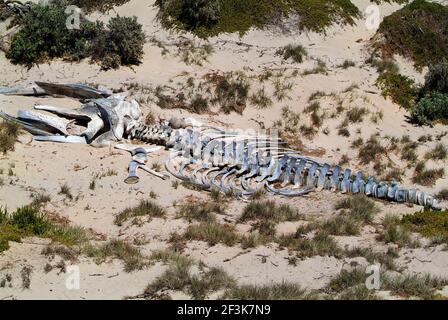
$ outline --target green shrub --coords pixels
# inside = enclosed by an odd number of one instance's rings
[[[66,21],[69,15],[64,12],[64,7],[54,6],[36,5],[20,19],[21,29],[13,38],[7,56],[13,63],[26,65],[27,67],[44,62],[49,59],[58,58],[66,58],[72,60],[81,59],[87,57],[88,47],[87,42],[91,40],[87,35],[92,35],[88,30],[85,34],[86,28],[90,30],[94,29],[94,23],[90,22],[82,22],[80,30],[69,30],[66,26]]]
[[[444,94],[448,94],[448,60],[444,60],[444,61],[438,64],[430,66],[429,70],[425,78],[425,83],[420,93],[422,96],[428,93],[437,92]]]
[[[111,18],[107,26],[109,30],[106,34],[105,41],[101,43],[103,46],[99,48],[94,57],[97,61],[102,61],[102,65],[103,69],[116,69],[120,65],[128,66],[140,64],[144,53],[143,49],[145,42],[145,35],[142,29],[142,25],[138,23],[136,17],[118,17]]]
[[[197,28],[211,28],[216,25],[219,19],[220,15],[221,6],[222,0],[185,0],[181,2],[179,17],[179,21],[184,24],[185,28],[188,30],[193,30]]]
[[[17,209],[14,213],[9,214],[6,210],[0,209],[0,252],[4,251],[9,249],[9,241],[20,242],[22,237],[31,236],[37,236],[51,239],[53,241],[69,246],[80,245],[86,243],[89,239],[88,233],[82,227],[64,226],[58,225],[52,222],[39,212],[38,207],[31,205]]]
[[[83,9],[84,12],[90,13],[94,11],[99,11],[103,13],[105,13],[111,10],[116,6],[120,6],[130,1],[128,0],[59,0],[66,5],[75,5]]]
[[[92,22],[82,19],[80,29],[67,29],[66,22],[68,16],[63,6],[53,5],[36,5],[20,19],[20,30],[13,38],[6,57],[16,64],[21,64],[30,68],[34,65],[56,58],[62,58],[72,61],[78,61],[91,56],[94,61],[101,62],[103,69],[117,68],[121,65],[127,66],[140,64],[143,53],[143,48],[145,41],[145,36],[140,25],[135,18],[123,17],[118,16],[110,20],[106,28],[102,22]]]
[[[415,87],[414,81],[408,77],[397,73],[387,72],[380,75],[376,83],[382,91],[383,96],[389,96],[395,104],[396,103],[406,109],[412,109],[414,101],[417,91]]]
[[[435,121],[439,121],[446,122],[448,119],[448,94],[434,93],[430,95],[423,98],[417,103],[416,107],[412,109],[411,114],[411,119],[415,122],[423,125],[425,124],[430,125]]]
[[[448,211],[439,212],[435,211],[426,210],[424,211],[418,212],[409,215],[405,215],[402,219],[401,223],[405,226],[411,229],[412,231],[417,232],[438,242],[443,242],[448,244]]]
[[[421,0],[415,0],[409,4],[384,19],[379,28],[378,32],[384,35],[385,43],[381,44],[383,52],[389,55],[396,53],[413,59],[417,68],[437,63],[448,56],[448,34],[446,31],[448,28],[448,7],[438,3]]]
[[[204,37],[212,36],[225,32],[238,32],[242,34],[246,32],[251,28],[262,28],[270,24],[282,24],[282,19],[292,15],[299,15],[301,19],[296,27],[301,30],[324,32],[326,28],[335,23],[345,24],[354,24],[354,19],[360,16],[358,8],[349,0],[291,0],[287,1],[281,0],[229,0],[225,1],[215,0],[157,0],[156,4],[159,8],[159,16],[164,27],[191,31],[197,35]]]
[[[27,207],[20,208],[15,212],[11,215],[11,219],[10,224],[15,227],[33,235],[43,235],[49,228],[49,224],[47,220],[34,208],[29,206],[25,206]]]

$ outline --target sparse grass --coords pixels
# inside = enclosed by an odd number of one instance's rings
[[[89,184],[89,189],[93,191],[96,189],[96,183],[97,177],[95,177],[97,176],[93,177]]]
[[[398,168],[392,168],[386,172],[381,178],[381,180],[386,181],[391,181],[402,182],[403,180],[404,171]]]
[[[276,79],[273,83],[274,87],[274,92],[273,94],[276,99],[281,102],[287,98],[290,98],[288,94],[293,88],[293,82],[286,82],[280,79]]]
[[[150,111],[145,117],[145,124],[150,125],[154,125],[156,123],[157,119],[154,113],[155,112]]]
[[[430,160],[428,159],[435,160],[444,160],[446,159],[448,154],[448,150],[447,149],[443,143],[438,143],[434,148],[425,154],[425,159]]]
[[[350,131],[346,128],[348,127],[343,126],[343,124],[341,124],[338,128],[338,135],[342,136],[343,137],[350,137]]]
[[[315,228],[322,232],[332,235],[341,236],[353,236],[359,234],[361,225],[359,220],[350,215],[345,214],[341,214],[329,219],[316,225]]]
[[[178,211],[178,217],[186,218],[189,222],[194,221],[200,221],[204,222],[208,221],[211,222],[216,220],[215,214],[225,214],[225,203],[213,201],[214,200],[203,200],[193,199],[190,201],[188,200],[180,205]]]
[[[304,109],[304,112],[309,113],[315,113],[319,111],[321,107],[319,102],[315,101],[311,103]],[[310,100],[312,97],[312,100],[316,99],[316,97],[315,95],[319,93],[314,93],[311,97],[310,95]]]
[[[51,258],[53,260],[56,255],[59,256],[64,260],[67,260],[73,262],[77,260],[80,253],[80,250],[76,250],[62,245],[56,245],[52,244],[47,246],[42,250],[41,254]]]
[[[374,291],[370,290],[363,284],[359,285],[357,285],[349,288],[345,290],[336,297],[339,300],[354,300],[358,301],[363,300],[379,300],[379,297],[375,295]]]
[[[313,101],[321,98],[327,96],[327,93],[318,90],[318,91],[313,92],[310,96],[308,100],[310,102],[312,102]],[[309,111],[314,111],[312,110],[311,110]],[[320,108],[320,105],[319,106]]]
[[[418,159],[417,151],[418,147],[418,144],[414,142],[408,142],[400,141],[404,144],[401,149],[401,160],[403,160],[407,161],[408,165],[409,166],[410,166],[416,163]]]
[[[183,255],[176,251],[170,250],[159,250],[154,252],[153,252],[149,258],[150,260],[155,261],[160,261],[167,264],[171,263],[187,265],[192,265],[194,262],[192,258]]]
[[[328,68],[327,70],[327,66],[325,62],[321,60],[317,60],[317,65],[313,68],[312,69],[308,69],[302,72],[302,75],[305,76],[313,74],[327,74]]]
[[[358,148],[362,146],[364,142],[364,140],[360,137],[359,137],[353,141],[351,145],[352,148]]]
[[[71,189],[68,185],[69,184],[65,183],[64,184],[60,186],[60,190],[59,193],[60,195],[64,195],[67,199],[71,200],[75,199],[74,198],[72,194]]]
[[[369,247],[369,248],[354,247],[345,251],[344,255],[349,258],[362,257],[366,259],[370,264],[375,264],[379,263],[386,270],[398,270],[399,266],[395,263],[394,259],[398,257],[398,250],[390,248],[385,252],[378,252]]]
[[[400,223],[400,218],[392,215],[387,215],[385,218],[383,223],[384,229],[378,236],[378,240],[383,241],[386,243],[393,243],[398,245],[401,247],[410,247],[414,248],[419,246],[417,241],[412,240],[410,232],[404,227]]]
[[[351,84],[350,86],[345,89],[344,89],[343,93],[346,93],[354,91],[355,89],[359,89],[359,86],[356,84]]]
[[[313,125],[317,128],[323,127],[322,126],[324,122],[325,114],[323,114],[316,112],[312,112],[310,116],[311,121],[312,125]]]
[[[33,271],[33,269],[32,267],[27,265],[28,266],[23,266],[20,273],[22,282],[22,289],[30,289],[31,283],[31,275]]]
[[[95,259],[97,263],[101,263],[106,262],[108,258],[112,258],[119,259],[123,261],[126,272],[130,272],[143,269],[148,263],[147,259],[143,256],[139,249],[122,240],[114,239],[104,244],[97,246],[88,246],[83,250],[88,256]]]
[[[267,193],[265,189],[260,189],[258,190],[250,196],[250,200],[254,201],[256,200],[260,200],[266,197]],[[448,194],[448,191],[447,192]]]
[[[448,188],[444,188],[446,189],[442,189],[437,195],[437,198],[443,200],[448,200]]]
[[[16,123],[1,121],[0,124],[0,152],[4,154],[5,154],[10,151],[14,151],[15,145],[17,141],[18,137],[21,133],[22,132],[20,126]]]
[[[376,136],[372,135],[359,149],[358,156],[358,158],[361,164],[368,164],[377,160],[382,156],[386,155],[387,154],[387,150],[381,143]]]
[[[434,299],[436,296],[435,291],[441,289],[448,284],[447,280],[426,275],[421,276],[417,275],[395,275],[393,276],[383,271],[380,273],[381,285],[381,290],[390,291],[392,295],[397,295],[406,298],[417,297],[423,299]],[[365,269],[359,267],[351,270],[342,270],[339,275],[331,280],[329,285],[329,289],[336,293],[340,293],[340,298],[346,298],[354,295],[349,293],[352,290],[358,291],[359,299],[367,298],[368,299],[377,298],[373,295],[375,291],[370,291],[370,294],[361,288],[366,288],[365,283],[368,275],[366,274]]]
[[[356,268],[349,270],[343,269],[337,276],[330,281],[329,286],[330,289],[338,293],[342,292],[352,287],[362,284],[364,284],[367,277],[365,270],[361,268]]]
[[[215,86],[216,85],[214,93],[215,97],[212,102],[216,103],[220,105],[221,109],[224,113],[230,113],[234,111],[240,114],[243,112],[246,107],[247,100],[249,96],[250,85],[246,79],[242,76],[234,78],[228,76],[224,77],[220,77],[216,82]]]
[[[434,299],[436,296],[435,290],[441,290],[444,286],[448,285],[448,280],[440,278],[431,276],[428,274],[425,275],[403,275],[392,277],[387,275],[383,276],[383,287],[387,290],[391,291],[392,294],[407,298],[413,297],[417,297],[426,300]]]
[[[279,243],[280,247],[285,247],[292,251],[296,253],[298,257],[303,258],[317,256],[331,256],[340,257],[342,254],[342,249],[338,245],[336,241],[329,235],[323,232],[317,233],[314,237],[310,239],[306,239],[302,237],[302,230],[298,229],[297,234],[289,235],[284,235],[279,237],[276,241]]]
[[[412,178],[412,182],[418,184],[425,186],[430,186],[434,185],[437,180],[443,178],[445,174],[444,169],[445,168],[434,169],[430,169],[426,168],[426,166],[425,162],[421,161],[416,165],[413,177]]]
[[[240,239],[240,244],[242,248],[242,249],[255,248],[272,240],[272,237],[269,236],[267,237],[260,233],[261,232],[257,233],[251,232],[251,233],[247,235],[243,235]]]
[[[189,108],[192,112],[199,114],[201,114],[205,113],[209,111],[208,100],[199,94],[195,94],[193,98],[191,100]]]
[[[396,74],[400,71],[398,66],[394,60],[388,59],[379,60],[377,59],[371,59],[367,62],[378,70],[377,71],[381,74],[388,73]]]
[[[38,194],[33,194],[31,195],[32,201],[30,205],[30,206],[38,209],[44,205],[46,203],[51,201],[51,197],[47,194],[41,193],[36,193]]]
[[[271,98],[266,94],[265,89],[266,88],[261,88],[255,93],[251,95],[250,100],[252,104],[262,109],[264,109],[270,107],[272,104],[273,103]]]
[[[101,179],[106,177],[117,176],[118,174],[118,172],[114,169],[112,169],[108,168],[107,170],[101,173],[98,177]]]
[[[227,224],[221,224],[211,221],[206,222],[202,222],[199,224],[190,225],[187,229],[183,235],[178,236],[179,239],[191,241],[192,240],[202,241],[207,242],[211,246],[221,243],[228,246],[232,246],[236,244],[239,240],[239,235],[237,234],[234,226]],[[175,235],[173,239],[177,237]]]
[[[350,163],[350,159],[348,155],[347,154],[343,154],[341,157],[341,158],[338,164],[341,166],[342,166],[346,165]]]
[[[344,60],[344,61],[339,67],[343,69],[347,69],[351,67],[355,67],[356,65],[356,63],[354,61],[350,60],[346,59],[348,60]]]
[[[301,45],[296,45],[290,44],[279,50],[278,49],[277,53],[283,56],[284,60],[292,59],[293,61],[297,63],[301,63],[303,62],[303,58],[307,56],[307,52],[305,48]]]
[[[148,285],[141,296],[151,299],[169,298],[166,291],[173,291],[182,292],[189,295],[196,300],[201,300],[206,299],[209,294],[213,292],[235,286],[235,280],[231,277],[221,268],[212,267],[206,269],[201,263],[198,267],[198,272],[193,275],[192,270],[193,262],[182,259],[174,261],[164,273],[154,281]]]
[[[293,208],[287,204],[277,205],[274,201],[268,200],[266,201],[253,201],[246,206],[243,210],[243,212],[239,220],[242,222],[245,222],[251,220],[271,220],[276,222],[289,221],[296,221],[304,218],[299,214],[298,210]]]
[[[362,107],[354,107],[350,109],[349,109],[346,114],[347,120],[350,123],[359,123],[363,121],[364,117],[368,112],[366,108]]]
[[[312,139],[315,135],[317,132],[318,131],[314,128],[315,127],[311,125],[309,126],[304,124],[299,127],[299,130],[305,138],[310,139]]]
[[[153,162],[151,165],[151,169],[157,172],[160,172],[162,169],[162,165],[158,162]]]
[[[187,65],[193,65],[202,66],[208,61],[208,57],[214,52],[213,46],[207,43],[202,45],[196,45],[195,41],[189,40],[182,40],[178,45],[178,53],[182,61]]]
[[[371,223],[376,213],[380,212],[378,208],[374,202],[363,195],[354,195],[356,196],[349,197],[345,199],[338,201],[335,207],[336,210],[345,209],[349,210],[349,214],[354,218],[364,222],[365,223]]]
[[[245,285],[235,286],[227,290],[222,297],[222,299],[241,300],[304,300],[313,299],[315,296],[299,285],[285,282],[280,283],[276,283],[268,285],[257,286],[253,285]]]
[[[303,216],[299,214],[298,210],[286,204],[278,205],[273,201],[268,200],[266,201],[253,201],[244,208],[241,216],[239,219],[240,222],[255,221],[253,225],[253,230],[258,230],[261,236],[274,236],[276,226],[279,222],[288,221],[295,221],[303,219]]]
[[[164,217],[166,213],[165,210],[156,203],[150,200],[141,200],[137,206],[128,208],[122,211],[118,214],[115,217],[114,223],[119,226],[122,226],[124,222],[132,218],[139,217],[146,217],[150,219],[155,218],[160,218]]]
[[[312,231],[316,231],[318,233],[327,235],[344,236],[353,236],[359,234],[362,226],[367,223],[371,223],[374,216],[379,210],[371,200],[364,196],[359,195],[339,201],[336,205],[335,210],[344,209],[348,209],[339,214],[324,221],[317,221],[301,227],[296,231],[296,237],[300,235],[304,235]]]

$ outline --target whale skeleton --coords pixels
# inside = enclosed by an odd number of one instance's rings
[[[16,117],[12,116],[0,111],[0,117],[9,122],[15,122],[33,135],[35,140],[65,143],[82,143],[97,147],[105,147],[115,145],[117,149],[130,152],[132,157],[125,182],[129,184],[139,183],[138,168],[162,179],[170,178],[167,172],[160,173],[147,167],[148,154],[159,151],[163,146],[170,151],[165,161],[165,168],[174,177],[186,181],[203,190],[216,190],[242,197],[249,196],[261,190],[265,191],[269,194],[289,197],[302,196],[314,191],[329,190],[349,194],[364,194],[369,197],[401,203],[410,203],[440,210],[440,205],[435,197],[417,189],[402,188],[396,181],[377,181],[371,176],[366,177],[362,172],[354,172],[349,168],[343,168],[318,161],[302,155],[274,136],[263,134],[243,134],[236,131],[229,131],[205,125],[193,119],[180,119],[176,118],[154,125],[148,125],[143,122],[141,109],[136,101],[126,99],[126,94],[115,94],[106,90],[100,90],[84,85],[37,83],[30,89],[0,89],[0,94],[14,94],[63,95],[82,100],[84,104],[79,109],[69,109],[51,106],[35,106],[36,110],[48,112],[56,116],[30,111],[20,111]],[[144,143],[162,146],[156,148],[118,143],[124,139],[137,140]],[[74,132],[71,126],[77,126],[78,132]]]

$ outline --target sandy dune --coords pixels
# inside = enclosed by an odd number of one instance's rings
[[[207,123],[224,124],[233,128],[260,129],[254,119],[268,127],[281,118],[282,107],[289,106],[293,112],[303,113],[312,92],[319,91],[335,94],[319,100],[323,109],[328,115],[334,110],[340,98],[346,105],[367,107],[370,114],[381,112],[384,118],[376,124],[369,120],[369,115],[362,123],[350,125],[350,137],[338,136],[338,128],[343,118],[325,119],[323,128],[328,128],[328,135],[320,131],[311,140],[302,138],[306,149],[322,151],[319,160],[337,164],[343,155],[349,155],[351,168],[373,172],[371,167],[358,165],[357,151],[350,146],[357,136],[366,139],[376,133],[400,138],[407,134],[413,141],[424,135],[436,136],[446,131],[446,126],[416,127],[406,121],[407,112],[382,96],[374,83],[379,74],[365,62],[369,55],[369,40],[376,30],[368,30],[362,19],[353,27],[332,27],[326,35],[292,33],[284,36],[272,31],[252,30],[242,37],[234,34],[223,35],[208,40],[215,50],[202,66],[185,64],[178,55],[176,46],[180,37],[193,38],[163,30],[157,20],[153,1],[132,1],[115,10],[118,15],[137,15],[149,39],[158,39],[170,52],[162,56],[162,49],[150,41],[146,44],[144,61],[140,66],[104,72],[97,66],[86,61],[72,64],[60,60],[28,69],[13,65],[0,53],[0,86],[18,86],[30,84],[35,80],[64,83],[92,83],[115,89],[124,88],[132,82],[147,86],[172,85],[191,76],[199,79],[211,72],[243,71],[248,75],[258,75],[267,70],[280,70],[284,77],[298,69],[299,75],[285,80],[294,83],[288,98],[280,102],[274,99],[271,107],[262,110],[250,104],[242,114],[193,115],[183,110],[162,110],[153,102],[142,104],[144,112],[167,118],[173,115],[190,115]],[[145,254],[168,247],[167,241],[172,233],[185,230],[189,222],[176,218],[173,202],[179,203],[188,195],[207,199],[207,194],[182,187],[173,188],[174,177],[165,181],[143,173],[139,184],[131,186],[124,183],[130,158],[126,152],[82,146],[34,142],[29,134],[23,134],[15,151],[0,157],[1,178],[6,182],[0,188],[0,206],[6,206],[11,211],[29,203],[31,194],[43,191],[51,196],[51,202],[45,205],[44,211],[64,217],[72,223],[92,230],[106,239],[145,240],[139,247]],[[160,263],[136,272],[126,273],[120,260],[99,264],[83,256],[75,263],[81,270],[81,290],[68,291],[64,285],[69,274],[53,270],[46,274],[44,267],[49,260],[40,252],[49,244],[47,240],[29,238],[20,243],[12,243],[10,250],[0,254],[0,280],[10,273],[12,277],[11,287],[0,288],[0,299],[119,299],[140,294],[146,286],[167,268]],[[195,241],[188,243],[184,253],[209,266],[220,266],[242,284],[266,284],[283,281],[294,282],[311,289],[321,289],[344,268],[352,264],[367,265],[365,258],[312,257],[304,259],[293,265],[288,262],[289,253],[274,243],[244,251],[240,246],[229,247],[222,245],[210,246],[202,242]],[[401,248],[397,261],[411,274],[429,273],[448,278],[448,253],[440,246],[414,249]],[[156,201],[168,211],[167,219],[155,219],[140,226],[126,223],[121,227],[114,225],[114,215],[148,197],[152,191],[158,195]],[[276,198],[279,203],[287,203],[305,214],[324,219],[334,214],[334,203],[345,196],[324,191],[301,198],[288,199]],[[77,107],[79,102],[65,98],[12,97],[0,95],[0,109],[13,115],[19,110],[27,110],[38,104]],[[335,237],[341,246],[361,246],[383,250],[388,246],[375,241],[375,228],[365,227],[359,237]],[[276,54],[277,49],[290,43],[299,43],[308,49],[308,57],[302,65],[286,61]],[[400,215],[417,211],[418,207],[378,202],[381,212],[374,220],[380,222],[387,213]],[[401,72],[423,82],[424,73],[417,72],[409,61],[397,56]],[[229,204],[226,217],[218,217],[234,222],[246,204],[236,200]],[[328,74],[300,75],[303,71],[316,65],[318,58],[327,64]],[[20,273],[24,265],[32,267],[31,288],[22,290]],[[99,179],[95,191],[88,188],[93,175],[115,169],[116,174]],[[434,194],[448,186],[448,175],[431,187],[418,187]],[[58,192],[65,182],[69,185],[76,200],[71,202]],[[279,233],[295,232],[298,223],[283,223],[278,226]],[[168,152],[160,151],[151,156],[150,163],[162,163]],[[439,141],[423,143],[418,150],[420,158]],[[401,6],[381,4],[381,14],[386,16]],[[274,91],[272,82],[261,83],[254,80],[252,89],[265,86],[268,93]],[[403,185],[411,186],[412,170],[406,168]],[[338,67],[347,58],[357,65],[345,70]],[[397,156],[392,156],[393,163],[404,168],[406,164]],[[354,1],[362,10],[368,5],[369,0]],[[429,162],[427,166],[446,167],[447,162]],[[355,83],[359,87],[349,93],[343,91]],[[92,17],[105,20],[116,12],[106,15],[96,15]],[[237,226],[244,232],[250,229],[249,225]],[[448,135],[440,141],[448,146]],[[173,298],[184,298],[182,294],[174,293]],[[7,175],[10,167],[14,175]]]

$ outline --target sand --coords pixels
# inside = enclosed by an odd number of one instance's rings
[[[176,44],[181,37],[192,38],[163,30],[157,20],[153,1],[132,0],[107,15],[94,14],[93,18],[105,20],[114,15],[137,16],[149,38],[160,40],[170,52],[162,56],[162,49],[152,42],[145,44],[145,58],[140,66],[104,72],[96,65],[88,62],[72,63],[56,61],[28,69],[13,65],[0,53],[0,86],[22,86],[37,80],[62,83],[93,83],[116,89],[134,83],[152,87],[170,85],[189,76],[200,78],[213,71],[226,72],[243,70],[249,75],[256,75],[270,69],[303,71],[313,67],[318,58],[328,64],[328,74],[299,75],[288,80],[294,84],[288,98],[263,110],[249,104],[243,114],[193,115],[183,110],[162,110],[152,102],[141,105],[144,112],[167,118],[173,115],[189,115],[208,123],[217,123],[240,129],[259,129],[254,119],[268,127],[281,117],[282,107],[289,106],[294,112],[303,113],[310,95],[317,90],[336,95],[322,98],[321,106],[329,115],[334,109],[339,97],[348,104],[366,107],[370,113],[382,112],[384,118],[376,124],[368,120],[350,126],[351,138],[345,138],[337,134],[342,118],[326,119],[324,125],[329,131],[328,136],[320,131],[312,140],[302,139],[307,150],[321,150],[320,160],[336,164],[345,153],[351,160],[350,167],[370,171],[356,162],[357,151],[350,146],[355,137],[367,139],[374,133],[398,137],[408,134],[413,141],[424,135],[437,136],[447,130],[444,126],[416,127],[406,121],[407,112],[382,96],[375,84],[378,73],[364,62],[369,57],[369,41],[376,31],[366,29],[363,19],[351,27],[333,27],[324,35],[310,33],[281,35],[272,31],[252,30],[243,36],[228,33],[208,40],[215,50],[202,66],[186,65],[177,54]],[[47,192],[52,200],[43,209],[67,219],[72,223],[92,230],[106,239],[142,240],[148,241],[139,248],[146,254],[168,247],[167,241],[173,232],[180,232],[188,226],[188,222],[176,218],[173,203],[182,201],[188,195],[206,198],[206,194],[181,187],[173,188],[174,177],[166,181],[142,173],[140,184],[130,186],[123,183],[130,158],[126,152],[82,146],[34,142],[29,134],[23,134],[14,152],[0,158],[0,168],[5,170],[1,176],[6,182],[0,189],[0,205],[12,210],[30,203],[32,193]],[[160,263],[137,272],[127,273],[119,260],[98,264],[85,256],[75,263],[81,270],[81,290],[67,290],[65,284],[68,274],[43,271],[48,259],[40,253],[48,244],[47,240],[31,238],[11,245],[9,250],[0,254],[0,280],[7,274],[13,275],[12,287],[0,288],[0,299],[117,299],[137,295],[167,268]],[[196,241],[188,244],[184,254],[203,262],[208,266],[220,266],[243,284],[266,284],[283,281],[294,282],[311,289],[320,289],[353,260],[362,265],[367,263],[364,258],[344,259],[318,256],[301,260],[292,266],[288,261],[289,253],[273,244],[246,251],[238,247],[212,246]],[[439,247],[400,250],[399,260],[409,273],[427,273],[448,278],[448,254]],[[157,202],[168,210],[168,218],[153,220],[140,226],[129,224],[119,227],[113,223],[116,213],[149,197],[151,190],[157,194]],[[333,204],[344,196],[325,191],[301,198],[276,200],[297,207],[299,211],[323,219],[334,214]],[[0,110],[13,114],[20,110],[28,110],[38,103],[76,108],[79,102],[65,98],[12,97],[0,95]],[[386,246],[375,241],[375,230],[365,228],[359,237],[338,237],[337,241],[343,246],[360,246],[382,249]],[[290,43],[299,43],[308,49],[308,57],[303,64],[295,64],[276,55],[277,49]],[[379,221],[387,214],[413,213],[421,208],[380,203]],[[413,68],[412,63],[401,57],[397,58],[401,71],[421,82],[425,76]],[[24,266],[33,266],[30,289],[22,289],[20,272]],[[96,190],[89,190],[92,175],[114,169],[118,174],[98,180]],[[229,220],[237,218],[245,204],[235,200],[228,206]],[[419,187],[426,191],[435,193],[448,186],[448,175],[431,187]],[[68,184],[77,200],[69,201],[58,192],[64,183]],[[167,153],[161,150],[151,156],[150,163],[163,163]],[[293,233],[297,224],[285,223],[278,226],[278,232]],[[418,150],[420,158],[439,141],[424,143]],[[401,6],[385,4],[380,6],[382,15],[387,15]],[[338,67],[347,58],[357,65],[345,70]],[[412,170],[406,170],[403,185],[411,186]],[[273,83],[254,83],[254,88],[265,86],[269,93]],[[446,162],[429,162],[427,166],[446,167]],[[370,1],[354,1],[363,11]],[[359,87],[349,94],[342,91],[354,84]],[[406,166],[398,156],[391,160],[398,166]],[[7,174],[10,166],[13,171],[12,177]],[[176,293],[173,297],[184,298],[182,294]],[[448,144],[446,135],[441,142]]]

